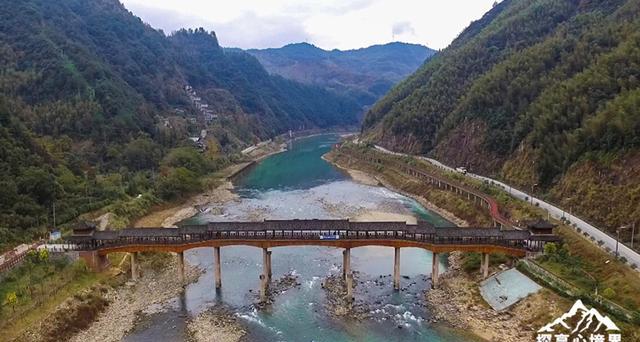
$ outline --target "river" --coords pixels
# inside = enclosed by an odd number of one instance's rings
[[[126,341],[176,341],[185,339],[186,319],[213,306],[222,306],[234,312],[248,333],[247,340],[268,341],[468,341],[472,340],[433,322],[425,304],[424,293],[430,285],[432,254],[426,250],[415,248],[402,248],[401,253],[402,291],[394,292],[392,283],[393,247],[361,247],[352,250],[352,269],[358,272],[358,283],[354,291],[356,302],[368,308],[367,318],[360,320],[334,317],[327,307],[326,291],[321,286],[328,275],[341,273],[342,250],[328,247],[280,247],[272,249],[273,280],[289,273],[295,275],[300,286],[289,289],[275,297],[273,304],[262,310],[256,308],[259,275],[262,269],[262,250],[251,247],[223,247],[221,251],[222,259],[222,290],[215,292],[212,266],[213,253],[211,248],[194,249],[186,252],[187,262],[205,270],[199,280],[186,287],[183,295],[172,302],[172,310],[146,318],[126,337]],[[337,218],[356,217],[370,212],[409,215],[429,221],[438,226],[451,225],[444,218],[426,209],[413,200],[384,188],[358,184],[321,158],[340,137],[336,135],[322,135],[294,141],[287,152],[269,157],[239,176],[234,185],[241,199],[218,207],[212,206],[208,212],[192,218],[188,222],[205,222],[215,220],[246,220],[306,218]],[[446,270],[446,259],[441,259],[440,270]]]

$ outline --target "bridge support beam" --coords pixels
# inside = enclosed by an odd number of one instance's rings
[[[489,273],[489,254],[487,253],[482,253],[481,262],[481,270],[483,278],[484,279],[486,279],[488,277]]]
[[[137,281],[139,277],[137,261],[137,252],[132,252],[134,253],[130,253],[131,274],[131,278],[133,281]]]
[[[395,246],[394,251],[394,274],[393,278],[394,284],[394,289],[399,291],[400,287],[400,248]]]
[[[222,285],[221,272],[221,260],[220,247],[214,247],[214,263],[215,283],[215,287],[216,289],[220,289]]]
[[[439,269],[439,257],[438,253],[433,253],[432,260],[432,280],[431,284],[433,289],[436,289],[438,285]]]
[[[185,277],[184,262],[184,252],[179,252],[177,253],[178,265],[178,269],[180,277],[180,281],[183,287],[184,286],[185,286],[186,281]]]

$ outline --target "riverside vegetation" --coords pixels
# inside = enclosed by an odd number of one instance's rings
[[[53,224],[53,211],[55,206],[56,224],[65,224],[83,214],[110,205],[125,216],[159,201],[173,199],[199,188],[202,175],[221,168],[237,158],[234,153],[247,146],[293,129],[355,124],[358,106],[349,99],[317,87],[304,85],[268,74],[255,58],[243,52],[222,50],[214,33],[201,30],[181,30],[168,35],[145,24],[116,0],[79,1],[75,0],[48,1],[42,0],[11,1],[2,0],[0,18],[0,165],[0,251],[24,241],[43,236]],[[192,86],[217,118],[210,122],[192,102],[185,91],[186,85]],[[202,128],[208,132],[205,139],[206,151],[199,156],[188,136],[200,136]]]
[[[618,227],[640,221],[640,170],[640,2],[636,0],[599,1],[545,0],[507,0],[499,3],[481,18],[470,25],[445,49],[432,58],[415,73],[393,89],[366,114],[363,130],[368,138],[393,150],[432,155],[449,165],[466,166],[470,171],[499,177],[516,186],[534,190],[543,198],[556,202],[613,233]],[[630,230],[620,236],[625,241],[630,241]]]
[[[640,290],[640,274],[634,270],[637,266],[627,264],[625,260],[617,260],[606,251],[598,247],[598,243],[586,238],[568,222],[556,222],[558,225],[554,232],[564,239],[561,245],[551,244],[547,246],[545,255],[538,259],[537,263],[549,272],[579,290],[571,295],[560,292],[556,299],[562,309],[568,309],[575,298],[580,298],[596,306],[603,311],[608,308],[598,304],[600,296],[623,308],[630,317],[621,316],[617,310],[609,312],[632,338],[640,338],[640,303],[637,294]],[[407,163],[479,190],[494,197],[499,204],[502,212],[514,222],[537,218],[546,217],[546,212],[537,207],[512,198],[502,190],[483,182],[463,177],[456,173],[445,172],[424,161],[415,158],[391,156],[377,152],[370,147],[346,142],[326,157],[341,166],[364,171],[386,180],[403,190],[421,196],[426,193],[429,200],[440,198],[437,193],[443,191],[425,185],[417,187],[416,182],[407,176],[387,168],[378,168],[348,156],[355,154],[373,153],[379,158],[386,158],[399,163]],[[472,225],[486,219],[486,210],[477,208],[463,198],[456,196],[450,192],[445,192],[457,200],[435,202],[457,216],[463,217]],[[479,255],[472,253],[465,253],[459,258],[460,269],[469,275],[477,275],[480,267]],[[490,264],[493,268],[501,264],[513,264],[511,258],[503,255],[491,255]],[[536,318],[533,323],[543,323],[553,318],[549,312]],[[561,298],[567,296],[568,300]]]

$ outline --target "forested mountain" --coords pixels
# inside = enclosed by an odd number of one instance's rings
[[[68,221],[81,213],[142,193],[169,198],[197,185],[196,176],[224,162],[227,154],[243,146],[291,129],[322,127],[355,123],[359,107],[349,99],[317,87],[305,85],[269,75],[254,57],[242,52],[225,52],[218,44],[215,34],[201,30],[183,30],[169,36],[152,28],[133,15],[118,0],[0,0],[0,146],[0,241],[5,242],[24,236],[23,230],[39,231],[50,225],[55,204],[59,223]],[[207,154],[199,154],[189,147],[188,135],[198,135],[203,128],[208,129],[209,149]],[[186,86],[191,86],[208,106],[213,120],[203,121],[201,113],[187,93]]]
[[[414,74],[396,87],[367,113],[363,129],[369,138],[393,149],[432,155],[454,165],[465,165],[478,172],[498,175],[526,189],[533,187],[547,196],[607,227],[614,227],[640,220],[640,120],[640,0],[505,0],[467,28],[449,47],[434,57]]]
[[[436,52],[424,46],[413,44],[395,42],[354,50],[335,50],[327,51],[307,43],[300,43],[287,45],[281,48],[276,48],[257,50],[246,50],[257,58],[269,72],[294,80],[308,84],[314,84],[349,96],[362,106],[369,106],[385,94],[394,85],[416,70],[428,58]]]

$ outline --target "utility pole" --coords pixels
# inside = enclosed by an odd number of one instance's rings
[[[634,242],[635,228],[636,223],[635,220],[632,224],[632,228],[631,243],[631,248],[633,249]]]
[[[55,232],[56,226],[56,221],[55,204],[55,200],[52,204],[53,218],[53,229]]]

